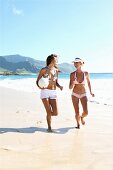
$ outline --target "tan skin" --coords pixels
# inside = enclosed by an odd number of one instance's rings
[[[77,123],[77,127],[75,127],[79,129],[80,127],[80,119],[83,126],[85,124],[84,117],[86,117],[88,114],[87,98],[87,96],[85,96],[81,98],[80,99],[75,96],[72,95],[72,102],[74,107],[75,113],[75,118]],[[69,89],[73,89],[73,92],[77,94],[84,94],[86,92],[85,85],[83,84],[74,84],[75,76],[75,71],[70,74],[70,78]],[[80,82],[82,82],[84,78],[84,73],[81,68],[82,67],[82,63],[80,62],[74,62],[74,65],[76,68],[77,81]],[[88,72],[85,72],[85,75],[88,86],[90,93],[92,96],[93,98],[94,96],[94,95],[91,90],[91,85],[90,81],[89,74]],[[83,112],[81,116],[80,117],[79,108],[79,102],[80,100],[83,110]]]
[[[59,85],[58,80],[58,70],[59,69],[55,68],[55,66],[57,62],[57,58],[55,56],[54,58],[50,64],[48,65],[48,69],[44,68],[41,69],[38,76],[38,81],[39,81],[41,77],[45,75],[47,72],[50,76],[51,74],[51,79],[49,80],[49,84],[47,88],[45,89],[55,90],[57,86],[59,88],[60,88],[61,91],[63,88],[63,87]],[[50,132],[52,132],[51,125],[51,116],[56,116],[58,115],[57,100],[55,99],[46,98],[42,99],[42,101],[44,105],[47,115],[46,120],[47,118],[48,130]],[[56,71],[56,79],[54,80],[53,72]],[[41,88],[38,86],[41,90],[43,88]]]

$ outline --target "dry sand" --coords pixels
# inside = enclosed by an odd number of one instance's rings
[[[19,91],[14,90],[2,87],[0,87],[0,170],[102,170],[113,170],[113,109],[112,107],[89,102],[89,114],[86,120],[86,125],[81,127],[78,131],[75,127],[74,111],[72,105],[69,90],[65,94],[58,91],[58,97],[59,117],[52,117],[52,126],[56,133],[47,133],[46,114],[38,93],[30,93]]]

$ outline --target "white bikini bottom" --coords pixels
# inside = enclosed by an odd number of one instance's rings
[[[87,96],[86,93],[79,94],[72,92],[72,96],[74,96],[80,99],[86,96]]]

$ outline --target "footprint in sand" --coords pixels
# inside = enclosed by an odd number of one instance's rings
[[[15,145],[11,146],[5,146],[0,148],[1,150],[8,151],[19,151],[17,152],[25,151],[29,151],[33,149],[32,147],[24,145],[22,145],[24,146],[20,145],[13,146]]]
[[[37,121],[37,125],[38,124],[42,123],[42,121]]]

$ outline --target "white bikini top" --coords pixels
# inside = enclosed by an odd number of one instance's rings
[[[77,79],[76,71],[75,70],[75,74],[74,78],[75,76],[74,84],[81,84],[85,85],[85,72],[83,72],[83,81],[81,82],[80,83]]]

